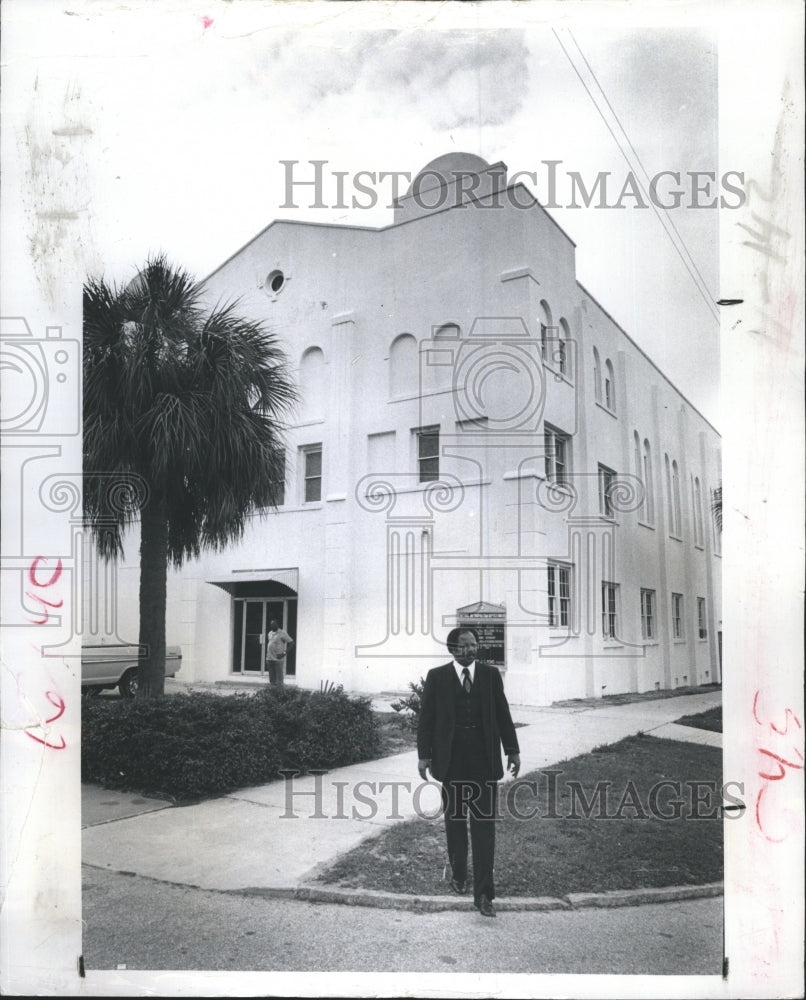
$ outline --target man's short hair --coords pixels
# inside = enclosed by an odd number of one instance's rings
[[[457,647],[460,635],[467,633],[472,635],[478,645],[479,639],[478,634],[474,628],[463,626],[452,629],[447,636],[446,644],[449,650],[451,651]]]

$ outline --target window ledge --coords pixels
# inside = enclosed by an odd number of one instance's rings
[[[325,418],[321,417],[290,425],[290,430],[299,429],[307,427],[321,425],[325,424]]]
[[[556,380],[564,382],[573,388],[574,383],[572,377],[567,373],[562,372],[557,368],[550,364],[543,358],[543,364],[545,369],[553,374]]]
[[[611,649],[624,649],[624,643],[620,641],[616,640],[611,640],[605,639],[603,643],[604,648]]]
[[[641,641],[644,646],[648,646],[655,647],[659,646],[659,639],[645,639]]]
[[[373,489],[373,497],[385,493],[389,494],[393,493],[396,495],[414,493],[423,493],[430,487],[436,486],[441,487],[447,486],[453,489],[478,487],[491,485],[492,479],[459,480],[457,485],[440,479],[419,483],[413,486],[403,487],[395,486],[393,490],[384,490],[378,483]],[[368,496],[367,492],[363,495]]]
[[[510,470],[504,473],[502,478],[507,481],[512,480],[517,480],[534,478],[540,480],[545,480],[545,475],[532,468],[526,468],[522,469]]]
[[[638,525],[653,531],[655,530],[655,525],[643,520],[639,519],[638,521]]]
[[[444,387],[438,387],[433,389],[414,392],[406,395],[401,395],[390,397],[389,402],[393,403],[416,400],[430,396],[435,396],[449,394],[453,393],[454,389],[453,385],[450,384]]]
[[[675,541],[682,543],[682,537],[679,536],[672,533],[669,533],[669,538]]]
[[[682,637],[678,638],[674,638],[673,640],[673,644],[676,645],[685,645],[686,641],[685,637]]]
[[[696,543],[694,547],[700,551],[705,551],[704,546],[704,545]]]
[[[616,412],[597,400],[596,402],[596,406],[615,419],[617,419],[617,415]]]

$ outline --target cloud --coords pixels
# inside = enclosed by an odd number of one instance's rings
[[[342,33],[286,32],[277,34],[254,55],[245,68],[240,85],[250,88],[263,87],[300,110],[320,113],[327,104],[338,105],[338,98],[359,98],[366,117],[392,113],[421,118],[428,125],[441,130],[469,126],[499,125],[511,119],[523,105],[528,88],[528,50],[522,32],[513,30],[483,31],[442,31],[420,29],[406,32],[388,31]]]

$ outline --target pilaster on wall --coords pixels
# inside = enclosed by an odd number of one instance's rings
[[[323,566],[324,638],[321,678],[351,686],[352,651],[349,625],[351,591],[349,575],[352,560],[350,556],[349,505],[353,482],[353,465],[351,369],[350,360],[354,353],[355,322],[353,313],[344,313],[333,317],[327,383],[328,431],[323,447],[325,519]]]

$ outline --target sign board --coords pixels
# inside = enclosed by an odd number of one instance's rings
[[[479,661],[496,667],[502,670],[506,670],[506,641],[505,637],[506,627],[506,608],[502,606],[479,602],[479,603],[458,609],[456,615],[457,625],[472,627],[479,637]]]

